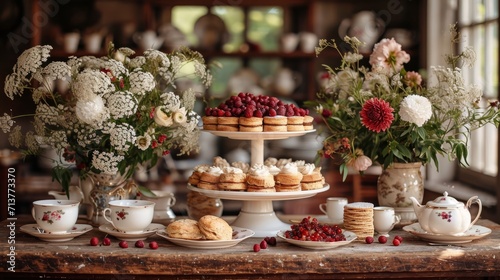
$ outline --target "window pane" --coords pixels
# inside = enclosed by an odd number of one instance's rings
[[[279,47],[278,37],[279,39],[283,26],[283,9],[275,7],[260,7],[258,8],[251,8],[249,12],[248,38],[251,42],[256,43],[258,42],[264,51],[277,51]]]
[[[194,25],[197,19],[206,14],[208,10],[206,7],[200,6],[175,6],[172,10],[172,24],[180,30],[184,34],[185,34],[190,45],[196,46],[198,44],[198,40],[193,31]]]
[[[223,19],[230,34],[230,38],[228,43],[223,46],[224,51],[229,52],[233,52],[238,50],[244,41],[244,13],[242,9],[238,7],[224,6],[216,6],[212,8],[212,13],[216,15]]]

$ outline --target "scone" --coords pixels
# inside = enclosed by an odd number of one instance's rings
[[[206,130],[217,130],[217,123],[218,117],[212,116],[204,116],[202,117],[203,125],[203,129]]]
[[[305,117],[304,115],[303,126],[305,131],[309,131],[314,129],[313,126],[314,118],[312,116],[306,115]]]
[[[223,173],[220,176],[218,186],[220,190],[237,191],[245,191],[247,188],[246,179],[246,175],[241,169],[233,167],[227,167],[222,169]]]
[[[206,171],[201,174],[199,182],[197,186],[198,188],[210,190],[218,190],[218,185],[220,177],[222,173],[222,169],[216,166],[212,166],[210,167],[209,167],[207,171]]]
[[[201,217],[198,222],[198,226],[201,232],[207,240],[232,240],[232,233],[233,233],[232,229],[226,221],[218,217],[211,215],[206,215]]]
[[[262,132],[263,130],[263,118],[255,117],[239,117],[239,127],[240,131],[245,132]]]
[[[229,167],[230,165],[227,161],[227,160],[219,156],[215,156],[213,159],[213,164],[211,165],[218,167],[222,169],[222,168]]]
[[[271,117],[266,115],[263,119],[263,131],[268,132],[286,132],[287,130],[287,118],[284,116],[277,116]]]
[[[275,177],[276,183],[275,187],[277,192],[281,192],[300,191],[302,186],[300,185],[303,175],[298,170],[296,164],[292,163],[287,163]]]
[[[194,220],[190,219],[181,219],[173,222],[168,225],[166,229],[166,232],[169,237],[175,238],[186,239],[197,240],[204,239],[204,235],[203,235],[198,226],[198,222]]]
[[[291,117],[287,117],[287,131],[304,131],[304,124],[303,126],[304,121],[304,117],[302,116],[289,116]]]
[[[222,131],[238,131],[239,129],[239,118],[237,117],[218,117],[217,124],[217,130]]]
[[[267,167],[261,164],[254,164],[247,175],[247,192],[275,192],[276,190],[274,187],[275,183],[274,181],[274,177],[269,171]]]
[[[231,165],[233,167],[241,169],[244,173],[248,173],[248,172],[250,168],[249,164],[247,162],[239,161],[235,161],[237,162],[232,162]]]
[[[310,190],[319,189],[323,188],[324,182],[324,178],[321,173],[321,167],[317,167],[313,164],[308,163],[303,166],[299,166],[299,170],[303,175],[303,177],[301,183],[301,189],[304,190]]]
[[[199,165],[194,168],[193,172],[189,178],[188,179],[188,183],[193,186],[197,186],[198,184],[202,173],[207,171],[209,167],[209,165],[203,164],[204,165]]]

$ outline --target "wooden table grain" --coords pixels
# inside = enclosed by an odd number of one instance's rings
[[[323,279],[342,278],[346,279],[365,278],[453,278],[458,277],[482,279],[498,279],[500,275],[500,225],[487,220],[480,220],[478,224],[492,229],[492,233],[486,237],[465,244],[441,246],[433,246],[400,229],[392,230],[391,235],[400,235],[405,239],[400,246],[393,246],[390,241],[385,244],[376,243],[368,244],[358,241],[334,249],[324,250],[314,250],[298,247],[279,240],[276,246],[253,253],[253,244],[261,242],[262,238],[250,238],[233,247],[222,249],[193,249],[177,246],[156,235],[147,238],[145,248],[135,248],[133,242],[129,242],[129,248],[123,249],[118,246],[119,241],[113,237],[111,246],[89,246],[89,240],[94,236],[102,239],[106,234],[95,228],[91,231],[70,241],[58,243],[45,242],[19,231],[20,225],[34,223],[31,217],[23,216],[13,220],[6,220],[1,223],[0,232],[1,239],[0,246],[4,260],[0,266],[0,279],[11,279],[47,278],[56,279],[208,279]],[[15,251],[14,272],[10,271],[12,263],[7,262],[12,251]],[[157,251],[147,248],[149,241],[157,241],[159,245]],[[11,232],[8,225],[13,223],[16,229]]]

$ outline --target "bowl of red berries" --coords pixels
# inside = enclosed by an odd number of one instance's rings
[[[319,223],[316,218],[306,217],[301,220],[300,223],[291,225],[290,229],[285,231],[281,231],[277,233],[278,237],[291,244],[310,249],[330,249],[349,244],[357,238],[356,234],[352,232],[344,230],[337,225]]]

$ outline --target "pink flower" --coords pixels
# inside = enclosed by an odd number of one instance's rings
[[[412,71],[408,71],[405,76],[404,81],[407,86],[412,87],[416,87],[421,85],[422,79],[421,75],[419,73]]]
[[[375,44],[373,52],[370,56],[369,62],[373,68],[383,72],[389,73],[393,73],[398,72],[402,69],[404,63],[410,62],[410,56],[406,52],[401,50],[401,45],[396,42],[393,38],[389,39],[382,39],[379,43]]]
[[[383,100],[376,98],[371,98],[365,102],[360,113],[361,121],[364,126],[370,130],[379,133],[379,132],[387,130],[390,126],[394,118],[392,113],[394,110],[389,103]]]
[[[369,167],[372,165],[372,160],[368,157],[364,155],[363,154],[361,150],[356,150],[354,157],[347,162],[347,165],[355,169],[356,171],[361,172],[359,171],[364,171]]]

